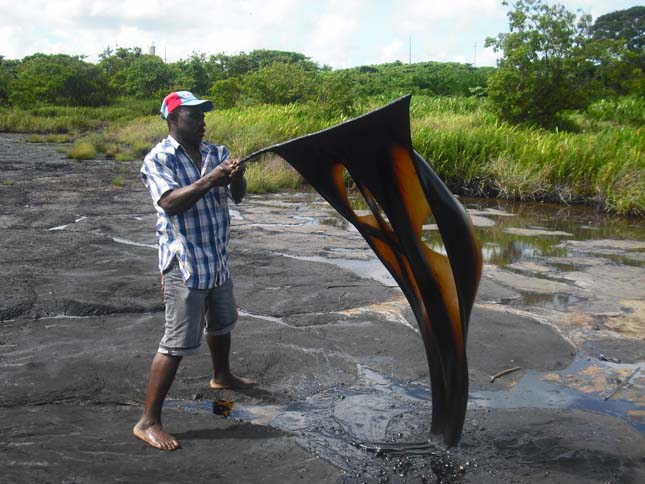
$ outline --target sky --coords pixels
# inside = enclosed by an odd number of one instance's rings
[[[405,62],[446,61],[471,63],[477,66],[494,66],[498,55],[490,48],[484,48],[485,38],[508,30],[507,8],[498,0],[227,0],[0,0],[0,55],[10,59],[20,59],[33,53],[83,55],[89,62],[97,62],[99,54],[109,47],[140,47],[145,53],[154,45],[156,54],[170,63],[190,57],[193,53],[216,54],[236,54],[257,49],[275,49],[302,53],[318,64],[330,66],[335,69],[397,61]],[[603,14],[639,5],[638,0],[559,0],[569,10],[591,14],[594,19]]]

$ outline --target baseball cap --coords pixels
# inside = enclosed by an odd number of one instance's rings
[[[207,112],[213,110],[213,103],[208,100],[201,100],[197,98],[189,91],[178,91],[168,94],[163,100],[160,111],[163,118],[167,119],[168,115],[180,106],[200,106],[202,111]]]

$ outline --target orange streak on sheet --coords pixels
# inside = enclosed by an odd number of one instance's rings
[[[419,182],[413,162],[409,155],[409,151],[403,147],[395,145],[391,150],[394,162],[395,178],[408,218],[412,225],[412,229],[418,243],[425,253],[428,263],[426,269],[430,271],[438,282],[441,296],[449,315],[454,338],[457,349],[461,354],[464,350],[464,342],[462,325],[458,302],[458,296],[451,266],[447,257],[430,249],[422,239],[422,227],[431,211],[423,190]]]

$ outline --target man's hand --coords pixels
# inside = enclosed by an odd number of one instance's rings
[[[232,161],[233,166],[230,175],[231,179],[230,188],[231,195],[234,202],[238,205],[246,193],[247,185],[246,179],[244,177],[246,166],[246,164],[236,159]]]
[[[233,170],[237,163],[237,160],[226,160],[220,164],[214,169],[209,173],[208,177],[211,185],[216,186],[225,186],[231,183],[232,176]]]
[[[193,207],[196,202],[209,190],[214,186],[226,186],[230,185],[231,195],[235,203],[239,203],[246,192],[246,181],[244,177],[245,163],[241,163],[236,159],[229,159],[221,163],[205,176],[199,179],[195,182],[187,186],[168,191],[161,198],[158,203],[161,208],[169,215],[175,215],[183,212]]]
[[[246,163],[241,162],[237,159],[231,160],[232,166],[231,170],[230,175],[231,180],[238,180],[244,177],[244,175],[246,168]]]

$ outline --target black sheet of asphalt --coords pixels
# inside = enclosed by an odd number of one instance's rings
[[[9,483],[348,482],[602,483],[645,482],[644,436],[616,417],[563,408],[469,409],[460,446],[446,451],[437,446],[431,453],[398,455],[361,450],[343,455],[325,444],[325,425],[294,431],[199,410],[199,404],[217,399],[235,401],[241,407],[289,408],[324,395],[349,395],[345,389],[358,385],[360,367],[410,383],[428,383],[427,365],[419,335],[374,313],[350,315],[337,312],[399,298],[399,290],[375,284],[363,285],[357,275],[327,264],[286,258],[262,249],[263,231],[233,233],[232,262],[238,305],[244,313],[234,334],[232,365],[237,373],[257,378],[258,386],[240,392],[209,390],[209,360],[206,349],[183,362],[169,398],[197,405],[165,409],[165,427],[180,439],[184,448],[172,453],[156,451],[130,435],[141,410],[148,368],[162,331],[163,309],[159,285],[152,204],[138,177],[139,162],[125,163],[101,160],[79,162],[65,159],[53,145],[23,143],[23,136],[0,134],[2,276],[0,289],[0,482]],[[468,349],[472,389],[510,389],[522,372],[491,384],[489,375],[515,364],[526,370],[550,371],[567,367],[577,351],[550,328],[531,319],[476,307],[472,315]],[[386,424],[387,439],[412,442],[429,438],[430,404],[406,412]],[[115,186],[117,176],[126,182]]]

